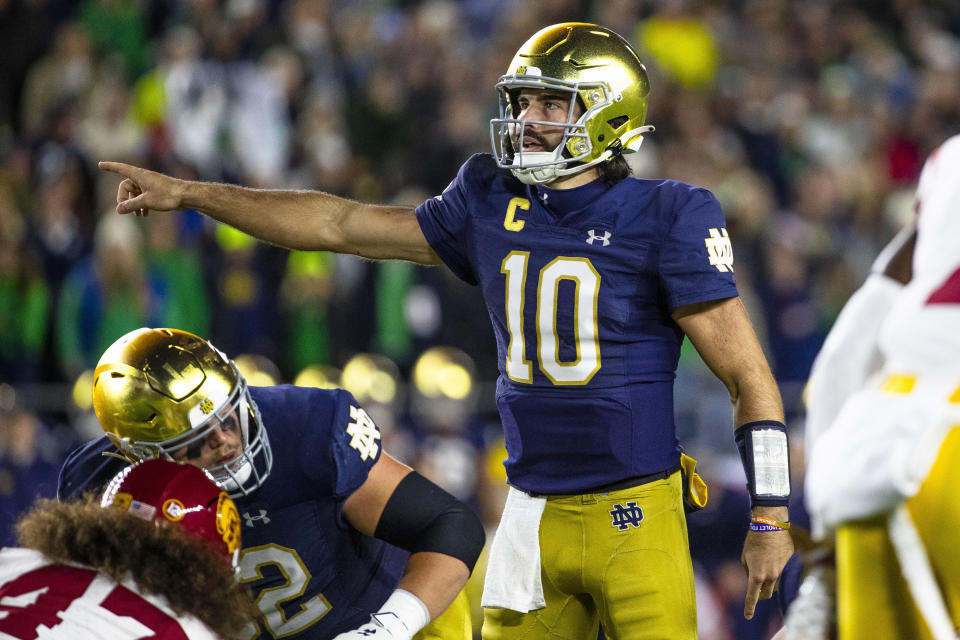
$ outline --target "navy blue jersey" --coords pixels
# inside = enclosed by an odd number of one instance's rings
[[[550,493],[575,493],[673,467],[680,458],[673,417],[673,383],[683,335],[670,313],[679,306],[737,296],[730,245],[721,208],[710,192],[677,181],[626,179],[611,187],[598,180],[571,190],[559,190],[523,185],[485,153],[471,157],[445,192],[417,207],[418,221],[430,245],[458,277],[481,288],[497,340],[500,372],[497,399],[509,454],[505,464],[510,483],[523,490]]]
[[[359,533],[342,521],[342,501],[362,484],[381,451],[361,448],[346,430],[360,406],[350,393],[340,390],[322,390],[284,385],[272,387],[250,387],[250,393],[260,410],[274,456],[273,469],[264,484],[249,496],[235,500],[242,521],[243,549],[240,564],[240,578],[251,583],[264,616],[259,621],[261,638],[292,637],[326,639],[364,624],[389,596],[399,580],[409,554],[382,541]],[[69,499],[87,490],[98,490],[127,463],[100,453],[114,450],[105,436],[72,453],[61,471],[60,499]]]

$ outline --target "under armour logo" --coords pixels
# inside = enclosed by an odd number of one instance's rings
[[[549,194],[545,192],[541,194],[540,198],[542,201],[545,206],[548,202],[548,198]]]
[[[616,527],[621,531],[627,530],[629,526],[639,527],[643,517],[643,512],[636,502],[627,502],[625,506],[618,504],[614,505],[614,509],[609,512],[612,517],[612,526]]]
[[[607,246],[610,244],[611,232],[609,231],[604,231],[602,236],[596,234],[594,229],[590,229],[588,232],[588,236],[586,240],[587,243],[592,245],[596,241],[602,241],[602,246]]]
[[[705,243],[708,253],[710,265],[714,266],[721,272],[733,271],[733,257],[732,246],[726,228],[709,228],[710,237],[705,238]]]
[[[376,457],[378,450],[377,440],[382,437],[374,422],[362,408],[350,406],[350,417],[355,421],[347,424],[346,431],[351,437],[350,446],[359,452],[362,461]]]
[[[249,512],[244,512],[243,517],[245,522],[245,526],[253,528],[258,521],[262,524],[267,524],[271,521],[267,514],[266,510],[260,509],[258,515],[253,515]]]

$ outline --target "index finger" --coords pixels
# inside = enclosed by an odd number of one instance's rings
[[[125,163],[110,161],[100,161],[97,166],[101,169],[118,174],[128,178],[132,178],[136,175],[138,168]]]
[[[748,583],[745,601],[744,612],[745,619],[750,620],[754,615],[755,610],[759,597],[762,586],[762,582],[749,579]]]

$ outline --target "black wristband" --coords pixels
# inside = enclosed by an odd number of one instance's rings
[[[445,554],[462,560],[471,572],[484,545],[485,535],[483,527],[478,517],[469,507],[444,490],[414,471],[402,479],[389,499],[380,517],[375,533],[376,537],[413,553],[422,552],[433,552]]]
[[[735,439],[747,479],[747,487],[750,497],[750,506],[788,506],[791,489],[790,482],[789,449],[786,426],[782,422],[770,420],[746,423],[735,430]]]

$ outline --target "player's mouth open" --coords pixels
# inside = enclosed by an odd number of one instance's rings
[[[529,137],[525,137],[523,141],[522,147],[524,151],[530,151],[543,150],[544,148],[540,141]]]

